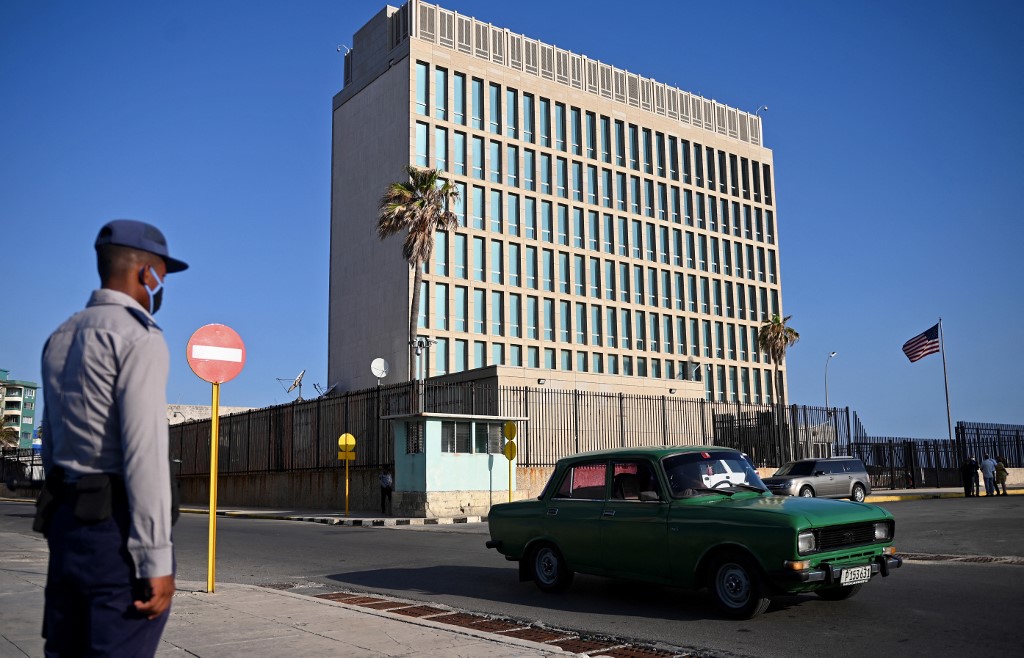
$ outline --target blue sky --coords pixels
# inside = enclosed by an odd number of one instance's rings
[[[1024,169],[1024,4],[1017,2],[736,2],[732,3],[448,0],[443,6],[745,110],[768,104],[763,137],[774,153],[784,311],[803,338],[788,354],[791,402],[822,405],[827,353],[838,351],[828,368],[830,402],[855,409],[871,435],[943,438],[947,433],[941,357],[935,355],[911,365],[899,350],[903,342],[943,318],[953,419],[1024,424],[1023,294],[1020,269],[1024,224],[1019,197]],[[82,305],[96,284],[92,243],[99,226],[113,217],[145,218],[164,229],[174,253],[193,267],[169,279],[164,308],[158,315],[172,353],[169,402],[209,404],[210,387],[190,373],[184,347],[193,330],[212,321],[230,325],[245,338],[249,359],[241,376],[222,387],[221,405],[264,406],[291,400],[277,380],[307,370],[305,396],[326,379],[331,98],[341,87],[342,59],[337,49],[384,4],[359,0],[168,2],[8,0],[0,4],[0,206],[6,302],[0,332],[0,365],[18,379],[39,380],[39,353],[48,333]]]

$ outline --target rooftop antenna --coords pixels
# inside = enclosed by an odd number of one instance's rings
[[[298,395],[295,401],[303,401],[302,392],[302,381],[306,370],[302,370],[294,379],[291,384],[286,390],[287,394],[298,388]],[[278,378],[279,383],[283,386],[285,381],[289,381],[285,378]]]

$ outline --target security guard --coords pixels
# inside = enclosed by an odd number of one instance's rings
[[[169,356],[163,334],[152,318],[161,305],[165,275],[186,269],[188,264],[170,257],[164,235],[154,226],[135,220],[112,220],[101,229],[95,243],[101,289],[93,291],[86,308],[70,318],[49,337],[41,357],[47,433],[41,448],[48,481],[38,504],[37,528],[46,533],[50,551],[45,597],[43,634],[46,656],[112,655],[121,656],[153,656],[167,620],[175,586],[171,526],[171,502],[166,397]]]

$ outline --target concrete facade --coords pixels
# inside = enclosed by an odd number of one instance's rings
[[[446,376],[486,366],[515,366],[522,382],[548,381],[616,390],[640,389],[716,400],[758,403],[775,401],[771,362],[755,346],[758,326],[782,308],[772,152],[761,144],[761,118],[417,0],[398,8],[386,7],[359,31],[346,58],[346,87],[334,98],[328,383],[347,391],[374,385],[369,362],[379,356],[391,363],[391,377]],[[439,235],[424,277],[419,332],[432,341],[418,363],[408,363],[408,323],[413,273],[401,257],[400,236],[381,243],[375,232],[378,202],[388,183],[404,180],[407,165],[442,168],[463,193],[457,208],[459,228]]]

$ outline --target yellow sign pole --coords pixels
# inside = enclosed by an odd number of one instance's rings
[[[212,383],[211,441],[210,456],[210,493],[209,516],[208,555],[208,571],[207,592],[213,594],[215,587],[216,526],[217,494],[218,457],[219,437],[219,383]]]
[[[351,433],[343,433],[338,440],[338,445],[339,451],[338,456],[339,460],[345,461],[345,516],[347,517],[349,513],[349,462],[355,459],[355,449],[356,439]]]
[[[503,427],[503,433],[507,441],[503,451],[508,461],[508,475],[509,497],[509,502],[512,502],[513,478],[513,462],[517,453],[517,447],[514,441],[517,434],[517,427],[513,421],[507,421]]]

